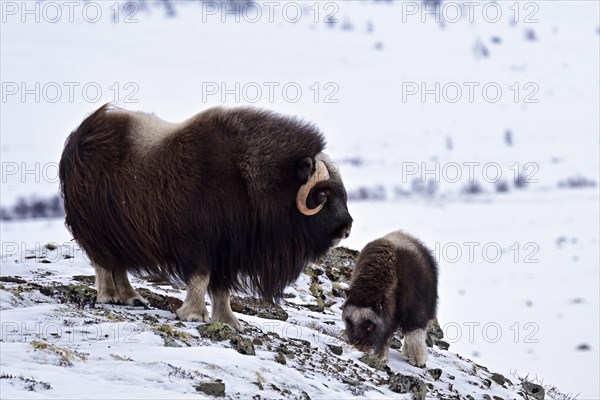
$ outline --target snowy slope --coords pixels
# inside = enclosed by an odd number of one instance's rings
[[[388,368],[366,365],[361,354],[342,340],[341,306],[343,298],[331,290],[338,285],[347,286],[346,279],[329,278],[331,273],[346,275],[353,265],[351,254],[343,250],[335,251],[322,264],[314,265],[288,290],[277,320],[237,313],[245,329],[241,336],[218,324],[183,323],[175,320],[172,310],[181,304],[185,292],[171,285],[134,279],[134,287],[150,290],[143,293],[156,308],[147,310],[116,306],[93,306],[95,294],[89,264],[77,246],[60,246],[18,253],[3,259],[0,305],[3,318],[2,330],[0,387],[3,398],[95,398],[99,396],[113,398],[197,398],[200,393],[216,394],[220,388],[228,398],[262,397],[311,398],[421,398],[426,396],[489,398],[521,398],[519,392],[528,393],[517,377],[504,377],[436,345],[430,349],[427,369],[412,368],[398,351],[392,351]],[[405,376],[418,377],[416,394],[398,384]],[[326,303],[320,311],[316,296]]]

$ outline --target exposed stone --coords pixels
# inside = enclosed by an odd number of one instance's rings
[[[255,350],[253,344],[249,339],[238,336],[238,337],[231,339],[230,342],[232,343],[233,347],[238,353],[246,355],[255,355]]]
[[[545,389],[540,385],[530,382],[522,382],[521,386],[525,395],[531,397],[536,400],[544,400],[545,396]]]
[[[325,256],[318,263],[324,268],[326,276],[333,282],[349,282],[352,271],[355,264],[355,259],[359,253],[358,251],[348,249],[344,247],[335,247]]]
[[[340,346],[329,344],[328,343],[328,347],[334,355],[342,355],[343,353],[343,348]]]
[[[211,323],[205,324],[197,326],[198,331],[202,337],[215,341],[222,341],[229,340],[231,343],[233,348],[241,354],[250,355],[255,355],[255,351],[254,346],[251,340],[243,337],[228,325],[218,322]]]
[[[164,341],[164,346],[167,347],[173,347],[175,348],[182,347],[182,345],[178,343],[175,339],[167,334],[162,333],[161,335]]]
[[[382,360],[378,357],[372,354],[368,353],[367,353],[358,359],[367,365],[375,369],[384,371],[386,367],[386,362]]]
[[[149,314],[144,314],[143,316],[143,320],[150,323],[159,323],[159,321],[156,317]]]
[[[200,383],[195,386],[196,391],[204,393],[208,395],[217,397],[221,397],[225,396],[225,383],[218,381],[213,382],[208,382]]]
[[[429,369],[428,372],[435,381],[438,381],[440,378],[442,374],[443,370],[439,368],[435,368],[433,369]]]
[[[402,345],[401,336],[402,335],[398,332],[394,334],[390,340],[389,345],[391,349],[395,349],[397,350],[401,349]]]
[[[581,343],[583,344],[578,345],[576,349],[579,351],[587,351],[591,350],[591,346],[590,345],[586,343]]]
[[[432,319],[429,323],[427,327],[427,332],[426,343],[428,347],[433,347],[433,344],[442,339],[443,339],[443,331],[441,328],[437,319]]]
[[[413,399],[420,400],[424,400],[428,391],[427,387],[424,382],[420,379],[414,376],[408,376],[400,374],[395,374],[390,377],[389,384],[389,389],[397,393],[408,393],[412,394]]]
[[[234,330],[234,329],[227,325],[220,322],[209,323],[200,325],[196,328],[202,337],[215,341],[219,341],[230,340],[240,335]]]
[[[0,282],[14,283],[19,284],[23,284],[27,283],[27,281],[15,276],[0,276]]]
[[[285,322],[288,318],[288,314],[282,307],[276,304],[267,303],[254,298],[246,298],[236,296],[230,297],[232,311],[250,315],[254,315],[262,318],[280,320]]]
[[[281,364],[285,365],[287,362],[287,360],[284,354],[282,353],[277,353],[277,354],[275,357],[275,361]]]
[[[451,345],[447,342],[443,340],[438,340],[434,343],[438,346],[439,349],[444,350],[448,350],[450,346]]]
[[[498,373],[493,373],[490,377],[490,379],[494,382],[499,385],[504,385],[504,383],[509,382],[510,384],[510,381],[502,375]]]
[[[70,285],[46,286],[39,286],[39,291],[44,295],[58,299],[62,303],[74,303],[80,308],[87,306],[94,307],[96,300],[97,293],[96,290],[86,285],[81,285],[74,284]]]
[[[179,308],[183,305],[183,301],[175,297],[158,294],[145,288],[137,288],[136,290],[147,302],[151,307],[167,311],[175,312]]]
[[[72,277],[73,280],[90,285],[94,285],[95,283],[95,276],[93,275],[76,275]]]

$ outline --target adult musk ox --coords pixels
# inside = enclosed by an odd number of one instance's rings
[[[387,361],[389,349],[388,341],[396,329],[401,329],[404,335],[403,353],[412,365],[424,367],[427,359],[427,348],[425,344],[426,327],[429,321],[436,317],[437,301],[437,264],[430,252],[422,243],[413,237],[400,231],[396,231],[367,244],[359,255],[352,277],[342,315],[349,341],[361,351],[373,349],[377,355]]]
[[[183,320],[209,321],[204,299],[207,289],[212,299],[212,320],[227,323],[240,330],[240,324],[230,309],[229,296],[231,290],[251,289],[269,302],[280,297],[285,287],[296,279],[308,262],[316,259],[350,233],[352,219],[347,210],[345,189],[336,167],[324,153],[324,137],[314,125],[270,112],[246,108],[211,108],[181,123],[168,123],[151,114],[124,111],[105,105],[86,118],[67,140],[60,163],[60,178],[68,228],[90,258],[95,269],[99,302],[144,305],[144,300],[131,286],[126,272],[181,279],[187,284],[187,298],[176,314]]]

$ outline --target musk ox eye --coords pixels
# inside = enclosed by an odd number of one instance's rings
[[[365,322],[365,330],[369,333],[373,332],[375,329],[375,324],[371,321],[370,320]]]
[[[327,192],[323,190],[317,192],[317,199],[319,204],[323,203],[323,202],[327,201]]]

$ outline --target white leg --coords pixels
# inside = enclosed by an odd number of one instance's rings
[[[412,332],[404,334],[404,341],[402,349],[402,354],[408,357],[410,364],[421,368],[425,367],[427,358],[427,347],[425,341],[426,332],[422,329],[418,329]]]
[[[95,283],[97,291],[97,302],[99,303],[132,305],[137,306],[146,306],[145,301],[133,288],[130,283],[126,271],[121,269],[111,271],[93,263],[95,269],[96,275]]]
[[[137,293],[132,286],[128,278],[126,270],[116,270],[112,272],[112,278],[117,291],[121,302],[126,305],[141,306],[147,307],[146,303],[144,298]]]
[[[210,293],[212,305],[212,321],[219,321],[230,325],[238,331],[242,331],[242,328],[238,320],[233,313],[230,304],[230,298],[228,290],[211,290]]]
[[[112,304],[116,304],[120,302],[119,294],[116,288],[113,280],[111,271],[108,270],[100,266],[95,263],[93,263],[95,271],[95,284],[97,292],[97,297],[96,302],[99,303]]]
[[[209,322],[209,315],[205,305],[205,296],[209,281],[209,275],[203,276],[198,275],[191,278],[187,284],[187,293],[186,298],[183,304],[176,312],[179,319],[186,321],[190,321]]]

